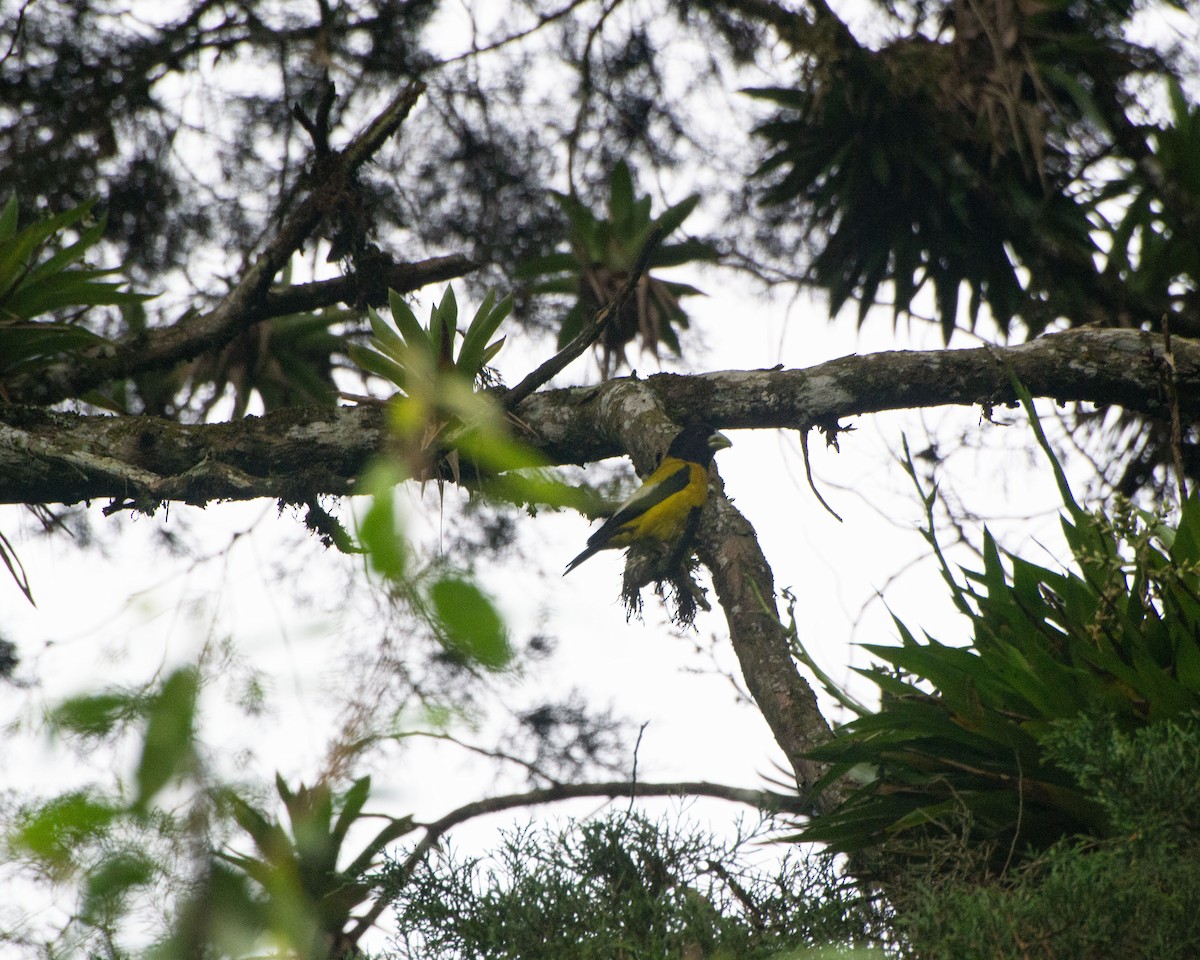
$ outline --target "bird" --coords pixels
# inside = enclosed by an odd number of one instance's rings
[[[725,435],[706,424],[693,423],[686,426],[674,437],[663,459],[637,490],[589,537],[586,548],[565,567],[564,576],[600,550],[622,548],[644,539],[669,543],[678,540],[685,532],[693,515],[706,502],[708,491],[708,467],[717,451],[729,447],[732,443]]]

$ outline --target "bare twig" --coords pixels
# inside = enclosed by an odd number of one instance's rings
[[[815,485],[811,467],[808,445],[808,429],[800,431],[801,447],[807,480],[813,494],[827,512],[840,522],[844,522],[841,517],[825,500]]]
[[[0,59],[0,65],[4,64],[14,52],[24,33],[24,22],[26,13],[35,0],[25,0],[17,13],[16,21],[10,28],[11,34],[8,48]]]
[[[402,90],[344,150],[331,153],[324,161],[324,174],[319,187],[306,197],[284,223],[234,288],[210,311],[119,341],[110,356],[67,361],[55,368],[39,370],[36,376],[12,379],[7,385],[10,397],[21,402],[43,404],[81,394],[104,383],[139,371],[167,366],[223,344],[264,317],[259,308],[272,280],[308,239],[324,215],[325,208],[339,193],[347,181],[398,129],[424,90],[424,85],[415,81]]]
[[[336,101],[336,88],[326,74],[315,121],[311,118],[299,103],[294,103],[291,114],[309,135],[313,143],[315,155],[318,159],[328,156],[330,152],[329,136],[330,130],[330,117],[333,105]]]
[[[539,366],[514,387],[503,394],[502,401],[507,410],[511,410],[585,352],[599,337],[608,323],[618,314],[636,287],[647,266],[650,257],[663,237],[663,230],[660,224],[652,230],[641,250],[624,284],[606,306],[599,310],[591,322],[569,343],[558,353]]]
[[[535,23],[529,27],[504,36],[499,39],[481,46],[474,46],[469,50],[447,58],[431,65],[430,69],[435,70],[481,54],[491,52],[523,39],[542,29],[549,24],[560,19],[591,0],[571,0],[568,3],[556,10],[539,15]]]
[[[614,798],[630,795],[642,797],[705,796],[747,805],[759,810],[774,812],[799,812],[805,807],[795,794],[753,790],[700,781],[689,781],[674,783],[634,783],[618,781],[598,783],[561,784],[520,794],[499,796],[465,804],[434,822],[418,825],[426,832],[401,865],[406,879],[442,836],[453,827],[478,817],[509,810],[582,797],[601,797]],[[387,907],[389,902],[380,897],[345,938],[349,946],[356,945]]]
[[[570,196],[576,197],[575,172],[575,164],[578,144],[589,109],[593,86],[591,66],[592,54],[595,41],[601,32],[607,19],[621,0],[610,0],[602,9],[595,23],[589,28],[579,66],[580,82],[577,96],[578,106],[574,123],[567,137],[567,153],[566,176]]]
[[[638,780],[638,767],[639,753],[644,734],[649,723],[647,720],[640,725],[637,738],[633,752],[633,758],[631,776],[631,788],[629,804],[629,810],[632,811],[636,793],[636,787]]]
[[[411,738],[418,738],[438,740],[450,743],[489,759],[511,763],[524,768],[528,773],[552,785],[559,785],[560,781],[543,771],[537,764],[502,750],[482,747],[457,738],[450,734],[430,731],[410,731],[374,739],[392,739],[398,741]]]

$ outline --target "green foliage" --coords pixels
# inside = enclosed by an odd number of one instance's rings
[[[507,958],[562,960],[621,957],[632,960],[696,956],[745,960],[774,957],[883,956],[866,948],[852,953],[846,944],[867,944],[882,933],[880,919],[828,859],[809,861],[786,860],[773,870],[754,870],[741,861],[738,845],[728,846],[703,833],[678,831],[635,815],[613,814],[597,820],[573,824],[560,832],[532,827],[506,834],[503,847],[492,858],[461,860],[447,852],[409,877],[398,864],[384,870],[396,887],[397,957],[426,959]],[[814,948],[837,943],[841,947],[827,954]]]
[[[129,722],[140,726],[141,756],[134,773],[135,798],[126,803],[122,786],[110,797],[87,791],[70,791],[22,811],[4,838],[9,852],[56,883],[75,885],[80,903],[72,920],[120,952],[135,897],[166,881],[170,917],[149,956],[172,960],[182,956],[244,957],[266,943],[299,958],[326,958],[345,950],[376,888],[373,876],[385,847],[415,829],[411,817],[390,818],[354,849],[346,848],[349,834],[373,815],[363,812],[370,793],[370,778],[361,778],[339,795],[326,782],[293,790],[278,776],[275,783],[287,822],[263,812],[232,788],[205,783],[193,742],[200,675],[194,667],[179,669],[149,691],[111,691],[66,702],[53,713],[53,730],[92,739],[108,736]],[[242,829],[255,846],[253,854],[210,850],[211,838],[233,823]],[[183,813],[175,796],[164,798],[164,787],[180,785]],[[187,855],[186,883],[175,860],[181,854]]]
[[[432,369],[444,374],[453,371],[469,385],[486,380],[486,367],[502,348],[505,338],[491,339],[512,309],[511,296],[496,303],[494,292],[489,292],[462,335],[462,343],[455,357],[455,340],[458,333],[458,309],[452,286],[448,285],[440,303],[432,307],[428,327],[423,327],[405,300],[394,291],[389,291],[389,304],[394,325],[390,325],[374,310],[368,311],[373,334],[368,347],[354,345],[350,346],[350,356],[361,368],[394,384],[401,393],[410,395],[417,389],[413,380],[429,377]]]
[[[476,584],[458,577],[446,576],[435,582],[429,590],[430,600],[445,631],[450,649],[489,669],[500,669],[508,665],[513,656],[505,624],[491,601]]]
[[[299,406],[333,406],[339,394],[335,376],[348,349],[345,328],[361,322],[361,311],[331,307],[265,318],[187,361],[165,367],[155,366],[134,371],[127,380],[118,381],[104,391],[89,395],[89,401],[123,414],[134,412],[177,418],[188,407],[203,416],[226,397],[232,401],[230,420],[244,417],[256,395],[264,412]],[[126,338],[132,340],[147,333],[152,324],[142,303],[123,304],[121,312]],[[283,288],[291,283],[290,265],[278,277]]]
[[[1049,756],[1074,775],[1081,788],[1090,791],[1107,813],[1116,837],[1136,840],[1141,833],[1159,832],[1200,853],[1195,833],[1200,821],[1200,793],[1195,788],[1200,779],[1200,716],[1191,715],[1129,731],[1112,719],[1083,715],[1059,724],[1042,740]]]
[[[1159,164],[1169,139],[1193,149],[1179,120],[1182,97],[1177,97],[1175,127],[1160,132],[1131,118],[1127,89],[1152,77],[1180,90],[1171,58],[1158,56],[1127,39],[1136,5],[1125,2],[1081,4],[1052,0],[1016,14],[1011,6],[968,5],[937,26],[933,42],[917,27],[896,29],[899,38],[875,50],[833,30],[794,84],[747,91],[776,108],[756,130],[769,152],[756,173],[763,181],[763,200],[783,221],[790,213],[802,218],[804,252],[813,251],[808,278],[829,292],[834,312],[852,297],[859,301],[859,322],[873,304],[890,301],[896,314],[923,315],[918,293],[930,287],[936,316],[948,341],[959,320],[961,290],[969,294],[964,315],[972,328],[984,304],[1006,334],[1017,320],[1031,337],[1062,317],[1085,323],[1114,308],[1112,274],[1132,281],[1130,264],[1143,246],[1155,262],[1159,236],[1192,237],[1199,193],[1192,189],[1194,163]],[[1178,295],[1158,264],[1141,263],[1138,280],[1117,297],[1144,322],[1154,322]],[[1125,227],[1108,222],[1111,211],[1129,208]],[[1172,258],[1191,258],[1196,246],[1186,239]],[[1111,250],[1114,261],[1101,272],[1102,252]],[[1154,166],[1144,163],[1158,140]]]
[[[958,837],[991,850],[993,867],[1012,862],[1075,833],[1107,838],[1120,829],[1076,770],[1047,748],[1062,725],[1084,717],[1105,717],[1125,732],[1200,713],[1200,502],[1191,497],[1182,507],[1176,527],[1120,503],[1106,514],[1089,515],[1076,505],[1055,463],[1068,513],[1062,524],[1077,570],[1059,573],[1014,556],[1004,559],[991,535],[984,535],[984,567],[958,583],[943,558],[943,575],[974,633],[969,648],[951,648],[929,637],[920,642],[900,622],[901,647],[868,646],[888,667],[861,671],[878,685],[884,698],[879,712],[864,711],[811,755],[831,765],[823,785],[851,771],[868,780],[834,811],[813,820],[798,839],[826,842],[847,852],[881,844],[889,857],[927,859],[932,836]],[[932,532],[933,492],[926,497],[930,543],[942,555]]]
[[[269,318],[238,335],[217,352],[205,354],[190,363],[176,369],[167,376],[170,395],[181,389],[200,390],[219,398],[231,391],[233,400],[231,419],[244,416],[254,395],[259,397],[264,411],[299,406],[333,406],[338,397],[334,357],[347,352],[346,336],[334,330],[358,314],[353,310],[326,309]],[[157,370],[137,377],[138,393],[144,397],[147,389],[154,390]]]
[[[23,229],[19,228],[19,206],[15,196],[9,199],[0,213],[0,375],[8,375],[42,366],[65,354],[105,345],[105,339],[73,321],[35,320],[43,315],[89,307],[139,303],[149,297],[122,290],[124,281],[101,279],[115,274],[119,268],[97,268],[83,265],[84,258],[101,240],[106,226],[103,218],[82,227],[95,203],[91,200],[62,213],[37,220]],[[77,232],[73,240],[67,239],[71,231]]]
[[[1200,727],[1194,717],[1150,725],[1129,733],[1113,722],[1082,717],[1059,724],[1044,744],[1053,763],[1070,771],[1108,813],[1115,830],[1107,839],[1065,839],[999,880],[984,882],[947,872],[948,860],[913,868],[890,888],[898,931],[914,945],[919,956],[931,960],[993,960],[1039,956],[1068,960],[1115,957],[1131,960],[1189,960],[1200,942],[1200,808],[1195,787],[1200,778]]]
[[[86,876],[82,893],[81,915],[89,925],[99,928],[112,928],[127,910],[131,897],[135,891],[149,886],[161,875],[161,863],[145,851],[137,849],[129,849],[115,852],[103,860],[98,867]]]
[[[349,830],[367,816],[363,811],[370,792],[370,777],[359,778],[345,793],[337,797],[326,782],[293,790],[277,775],[276,788],[288,816],[288,827],[234,794],[226,796],[234,818],[254,843],[256,856],[222,852],[218,855],[252,882],[250,900],[254,908],[245,915],[256,928],[243,942],[241,950],[263,936],[302,959],[334,956],[357,921],[354,912],[370,899],[375,885],[370,876],[386,845],[414,829],[410,817],[390,820],[341,870],[338,866]]]
[[[985,302],[1004,331],[1015,315],[1031,305],[1007,248],[1026,251],[1030,243],[1018,232],[1035,227],[1052,232],[1062,244],[1090,251],[1088,209],[1069,196],[1043,197],[1041,185],[1013,162],[991,172],[991,192],[980,190],[979,171],[964,163],[958,147],[947,134],[926,94],[896,81],[885,68],[864,58],[851,69],[833,71],[821,86],[754,89],[749,94],[777,105],[779,113],[756,129],[772,150],[756,172],[770,181],[762,197],[767,204],[803,203],[820,239],[810,270],[813,282],[828,291],[834,314],[852,297],[857,299],[859,324],[880,298],[881,285],[891,283],[895,316],[914,311],[914,300],[926,285],[930,285],[946,341],[958,322],[960,289],[965,284],[971,293],[966,314],[972,329]],[[1014,228],[1010,211],[1028,212],[1029,220]],[[1025,320],[1038,333],[1037,320]],[[930,78],[941,78],[926,66]]]
[[[569,223],[569,252],[555,252],[523,263],[520,275],[532,279],[531,292],[574,295],[575,299],[559,330],[558,344],[560,349],[577,336],[595,313],[606,305],[625,283],[648,239],[657,228],[665,238],[678,229],[700,202],[696,193],[651,218],[652,197],[636,195],[630,167],[622,160],[615,165],[610,176],[608,215],[597,215],[574,195],[554,194]],[[688,328],[688,316],[679,303],[682,297],[701,293],[689,284],[659,280],[649,275],[649,269],[717,259],[719,254],[711,244],[693,238],[673,243],[660,243],[651,254],[637,293],[609,323],[599,341],[606,372],[624,361],[624,348],[635,339],[656,356],[660,341],[678,356],[680,349],[678,331]]]
[[[1154,131],[1155,150],[1153,172],[1142,166],[1132,167],[1111,188],[1122,193],[1122,217],[1111,229],[1110,268],[1138,295],[1154,295],[1173,290],[1177,309],[1187,309],[1187,297],[1179,295],[1200,283],[1200,244],[1194,227],[1200,206],[1200,179],[1195,158],[1200,155],[1200,107],[1188,101],[1180,84],[1172,79],[1167,89],[1172,115],[1171,121]],[[1170,184],[1170,192],[1164,196],[1162,183]]]
[[[105,837],[110,827],[122,812],[118,805],[83,791],[73,791],[53,798],[26,812],[9,841],[21,852],[32,857],[53,876],[63,876],[77,868],[80,849]]]
[[[198,848],[205,825],[202,772],[195,745],[197,700],[200,688],[198,670],[189,666],[174,671],[153,687],[135,690],[116,689],[70,699],[49,713],[49,729],[59,736],[78,738],[91,747],[130,728],[137,730],[141,747],[129,786],[119,778],[110,792],[94,788],[68,791],[21,808],[5,830],[4,842],[8,856],[65,891],[73,890],[78,900],[71,921],[85,937],[94,936],[113,946],[128,933],[123,927],[139,897],[144,910],[147,892],[171,878],[177,859]]]
[[[195,720],[199,687],[199,675],[197,669],[189,667],[178,670],[168,676],[157,693],[146,701],[146,723],[141,758],[136,770],[137,792],[134,803],[134,810],[144,811],[151,799],[173,780],[187,772],[194,761]]]
[[[23,229],[19,228],[19,206],[16,196],[11,196],[0,213],[0,397],[4,378],[44,367],[69,354],[103,347],[108,341],[77,322],[77,317],[61,320],[36,319],[48,314],[82,310],[90,307],[138,304],[149,297],[122,290],[125,282],[100,279],[117,273],[117,269],[94,268],[80,264],[104,236],[105,219],[83,226],[94,204],[92,200],[62,213],[41,218]],[[0,531],[0,559],[27,600],[33,604],[33,593],[22,564],[9,539]]]
[[[526,447],[513,441],[504,415],[492,397],[475,389],[486,379],[486,366],[503,346],[504,337],[488,343],[511,309],[511,298],[497,303],[489,292],[464,334],[457,358],[454,353],[458,309],[452,287],[448,286],[440,303],[432,308],[428,327],[423,327],[402,297],[391,291],[389,297],[394,327],[372,310],[370,316],[373,333],[369,346],[351,346],[350,354],[363,370],[383,378],[398,388],[391,400],[389,420],[400,469],[418,480],[461,480],[460,458],[467,455],[478,472],[488,474],[539,466],[542,462]]]
[[[145,695],[123,690],[110,690],[99,693],[81,695],[67,699],[52,710],[49,718],[51,728],[59,733],[91,738],[105,737],[119,727],[145,714]]]
[[[477,665],[489,670],[502,670],[510,664],[513,654],[505,624],[492,599],[464,573],[435,568],[424,571],[412,570],[408,550],[395,507],[394,486],[405,478],[391,461],[379,461],[363,479],[363,491],[371,494],[371,502],[359,525],[360,544],[372,568],[407,598],[415,614],[426,623],[454,661],[466,665]]]
[[[381,459],[360,480],[362,492],[370,497],[370,503],[358,525],[359,542],[373,570],[389,580],[400,581],[407,571],[408,551],[395,506],[394,488],[407,477],[397,464]]]
[[[351,347],[351,355],[364,370],[389,380],[398,390],[389,403],[392,455],[380,459],[363,477],[360,490],[372,497],[359,528],[360,542],[372,568],[406,595],[456,660],[498,671],[508,665],[512,655],[504,622],[490,598],[461,572],[435,570],[430,577],[411,569],[392,489],[404,479],[468,482],[490,497],[521,504],[559,506],[576,503],[580,496],[544,467],[544,459],[512,435],[511,422],[493,396],[475,388],[486,379],[485,368],[503,346],[504,338],[491,340],[512,307],[508,298],[497,304],[489,292],[462,336],[462,344],[456,357],[453,346],[458,333],[458,309],[452,287],[448,286],[440,303],[433,308],[426,328],[398,294],[389,294],[394,326],[372,311],[373,336],[368,347]]]

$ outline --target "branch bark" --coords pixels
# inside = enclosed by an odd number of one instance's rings
[[[1015,347],[853,355],[805,369],[713,372],[694,376],[658,375],[639,382],[620,378],[592,387],[542,391],[526,399],[515,412],[527,429],[526,439],[555,464],[581,464],[626,453],[617,433],[595,429],[608,394],[635,384],[652,392],[665,413],[677,421],[702,412],[717,428],[803,429],[882,410],[953,405],[993,406],[1013,403],[1010,370],[1038,397],[1120,406],[1152,416],[1169,416],[1165,385],[1165,352],[1161,336],[1126,330],[1081,329],[1047,336]],[[291,501],[323,494],[353,494],[357,475],[385,447],[386,433],[382,411],[369,405],[358,407],[294,409],[228,423],[185,425],[154,417],[83,416],[18,406],[0,407],[0,503],[69,503],[108,497],[143,510],[170,500],[194,503],[267,497]],[[1190,421],[1200,415],[1200,341],[1175,337],[1172,349],[1181,416]]]
[[[474,270],[478,265],[467,256],[456,254],[412,262],[395,263],[384,257],[369,277],[362,271],[330,279],[269,290],[263,297],[261,306],[251,312],[250,318],[256,321],[296,313],[313,311],[340,303],[355,306],[381,306],[386,304],[388,288],[404,294],[429,284],[457,278]]]
[[[802,370],[723,371],[692,376],[660,375],[644,380],[621,378],[592,387],[536,392],[515,411],[530,440],[553,463],[583,463],[628,452],[643,471],[650,467],[668,417],[678,422],[699,414],[719,428],[805,428],[834,425],[842,418],[885,410],[958,404],[991,406],[1015,403],[1010,379],[1015,374],[1035,396],[1120,406],[1153,416],[1168,416],[1167,359],[1162,336],[1126,330],[1077,329],[1012,347],[853,355]],[[193,503],[266,497],[301,503],[321,494],[354,494],[357,475],[387,444],[386,416],[376,404],[315,410],[294,409],[223,424],[183,425],[153,417],[90,417],[23,407],[0,407],[0,502],[48,503],[112,497],[115,507],[150,511],[169,499]],[[699,554],[710,571],[748,687],[794,770],[802,798],[820,771],[803,754],[829,734],[812,691],[798,671],[775,605],[773,576],[749,524],[723,495],[718,495],[700,528]],[[1171,344],[1180,417],[1193,423],[1200,414],[1200,341],[1175,337]]]
[[[726,496],[718,479],[718,495],[712,500],[700,527],[697,544],[700,560],[710,571],[719,604],[725,614],[730,637],[747,688],[791,765],[807,814],[825,808],[836,800],[833,790],[813,797],[810,790],[823,771],[819,764],[804,755],[829,737],[830,727],[820,711],[813,688],[798,671],[778,611],[772,570],[761,550],[753,527]]]

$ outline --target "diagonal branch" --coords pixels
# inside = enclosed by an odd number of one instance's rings
[[[799,672],[776,606],[773,574],[750,523],[725,495],[722,481],[716,478],[717,494],[710,502],[700,526],[697,543],[700,560],[709,569],[719,603],[726,617],[731,643],[738,658],[745,684],[790,764],[802,795],[807,801],[810,790],[824,769],[804,755],[829,737],[831,728],[819,709],[813,689]],[[827,790],[816,799],[823,805],[834,799]],[[804,812],[814,812],[807,804]]]
[[[796,55],[815,54],[822,56],[831,56],[835,53],[846,56],[861,53],[861,47],[845,22],[840,19],[825,0],[807,0],[806,4],[811,10],[810,17],[792,10],[773,0],[721,0],[719,6],[724,10],[738,13],[751,20],[768,24]]]
[[[16,402],[45,404],[80,395],[103,384],[143,370],[168,366],[228,342],[243,330],[264,318],[261,307],[271,282],[295,252],[302,247],[356,171],[397,131],[425,88],[420,82],[408,85],[376,116],[369,126],[342,150],[333,152],[322,161],[316,178],[319,184],[285,220],[273,238],[229,293],[211,310],[119,341],[108,356],[71,359],[26,378],[15,378],[6,385],[10,397]]]
[[[616,317],[637,286],[653,252],[663,238],[663,229],[660,225],[652,229],[624,283],[607,305],[602,308],[588,325],[558,353],[540,365],[518,384],[503,395],[502,401],[506,409],[511,410],[564,369],[587,350],[600,336],[608,324]]]
[[[710,469],[710,483],[716,491],[703,511],[696,541],[700,560],[710,571],[720,604],[726,616],[731,642],[739,661],[745,685],[792,768],[805,812],[810,812],[810,789],[824,771],[804,754],[829,738],[830,728],[820,711],[811,685],[799,674],[787,633],[779,617],[772,571],[760,548],[754,528],[726,496],[715,464]],[[663,407],[663,400],[643,381],[625,381],[600,398],[593,413],[600,432],[619,438],[642,475],[650,472],[675,428]],[[627,602],[644,580],[631,559],[626,566],[625,594]],[[832,791],[826,791],[817,800],[824,805],[832,801]]]

